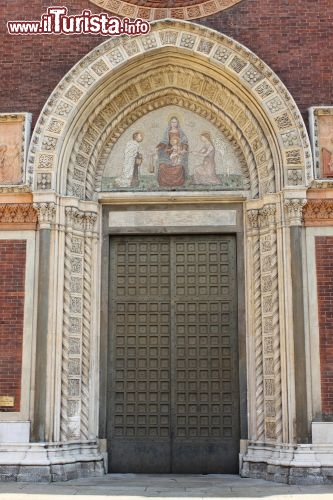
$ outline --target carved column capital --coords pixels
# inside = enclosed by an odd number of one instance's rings
[[[250,230],[255,230],[259,228],[259,210],[257,209],[252,209],[247,211],[247,214],[248,226]]]
[[[89,213],[85,213],[85,228],[86,232],[90,232],[90,233],[94,232],[96,224],[97,218],[97,214],[93,212],[87,212]]]
[[[276,206],[273,204],[268,204],[259,210],[260,227],[263,228],[271,226],[269,225],[274,225],[276,221]]]
[[[38,215],[38,221],[41,228],[48,228],[54,223],[56,214],[56,204],[53,202],[38,202],[33,204],[33,206],[36,210]]]
[[[307,201],[306,199],[299,198],[295,199],[289,199],[285,200],[284,205],[286,217],[289,226],[298,226],[302,225],[302,221],[303,217],[302,216],[303,208]]]
[[[65,214],[66,226],[71,227],[73,227],[74,226],[74,222],[78,212],[78,210],[76,207],[68,206],[69,207],[65,207]]]
[[[77,208],[72,206],[67,206],[69,207],[65,207],[66,225],[67,227],[78,230],[83,232],[85,228],[85,219],[86,217],[85,212],[82,211]]]

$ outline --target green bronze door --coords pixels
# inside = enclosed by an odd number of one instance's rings
[[[239,433],[239,401],[238,378],[236,244],[235,237],[222,235],[194,235],[188,236],[128,236],[111,238],[110,293],[110,340],[108,434],[110,472],[234,473],[238,471]]]

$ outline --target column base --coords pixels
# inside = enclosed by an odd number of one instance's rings
[[[287,484],[304,485],[333,484],[333,444],[319,445],[312,444],[306,445],[280,444],[275,446],[257,442],[255,443],[250,443],[246,452],[241,458],[241,466],[240,473],[241,477],[261,479]]]
[[[30,444],[9,443],[0,445],[0,481],[44,482],[48,483],[68,480],[92,476],[103,476],[105,472],[103,457],[99,450],[97,441],[88,441],[86,442],[56,443],[28,443]]]

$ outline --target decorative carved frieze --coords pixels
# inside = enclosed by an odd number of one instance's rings
[[[25,204],[0,204],[0,224],[35,224],[37,221],[37,212],[35,208],[32,204],[29,203]]]
[[[18,194],[24,193],[31,192],[31,188],[29,185],[25,184],[23,185],[15,185],[11,186],[11,185],[0,186],[0,192],[1,194],[16,193],[20,193]]]
[[[311,199],[302,205],[303,211],[303,216],[305,225],[309,226],[313,225],[315,226],[320,225],[324,225],[333,226],[333,199]]]

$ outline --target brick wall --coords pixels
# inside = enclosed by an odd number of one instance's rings
[[[327,416],[333,417],[333,236],[331,237],[316,237],[316,260],[317,278],[318,300],[319,329],[320,343],[321,377],[322,412],[324,417]]]
[[[15,400],[15,406],[10,408],[0,407],[0,411],[20,411],[21,384],[22,352],[23,331],[25,276],[26,250],[26,241],[22,240],[0,240],[0,396],[14,396]]]
[[[333,15],[333,0],[305,0],[299,1],[273,0],[244,0],[233,7],[198,22],[228,35],[250,48],[272,68],[284,82],[295,99],[305,118],[307,114],[306,110],[311,105],[333,104],[333,73],[331,69],[332,53],[332,45],[330,37]],[[9,36],[6,31],[6,21],[15,19],[38,20],[48,7],[59,3],[48,0],[24,0],[17,2],[11,1],[3,2],[0,11],[0,61],[1,65],[0,112],[21,111],[32,112],[35,122],[46,100],[56,85],[72,66],[93,48],[105,40],[105,37],[89,35],[59,36]],[[83,9],[88,8],[95,13],[102,12],[100,8],[87,0],[73,0],[61,3],[68,7],[70,15],[81,13]],[[136,2],[145,5],[143,0]]]

